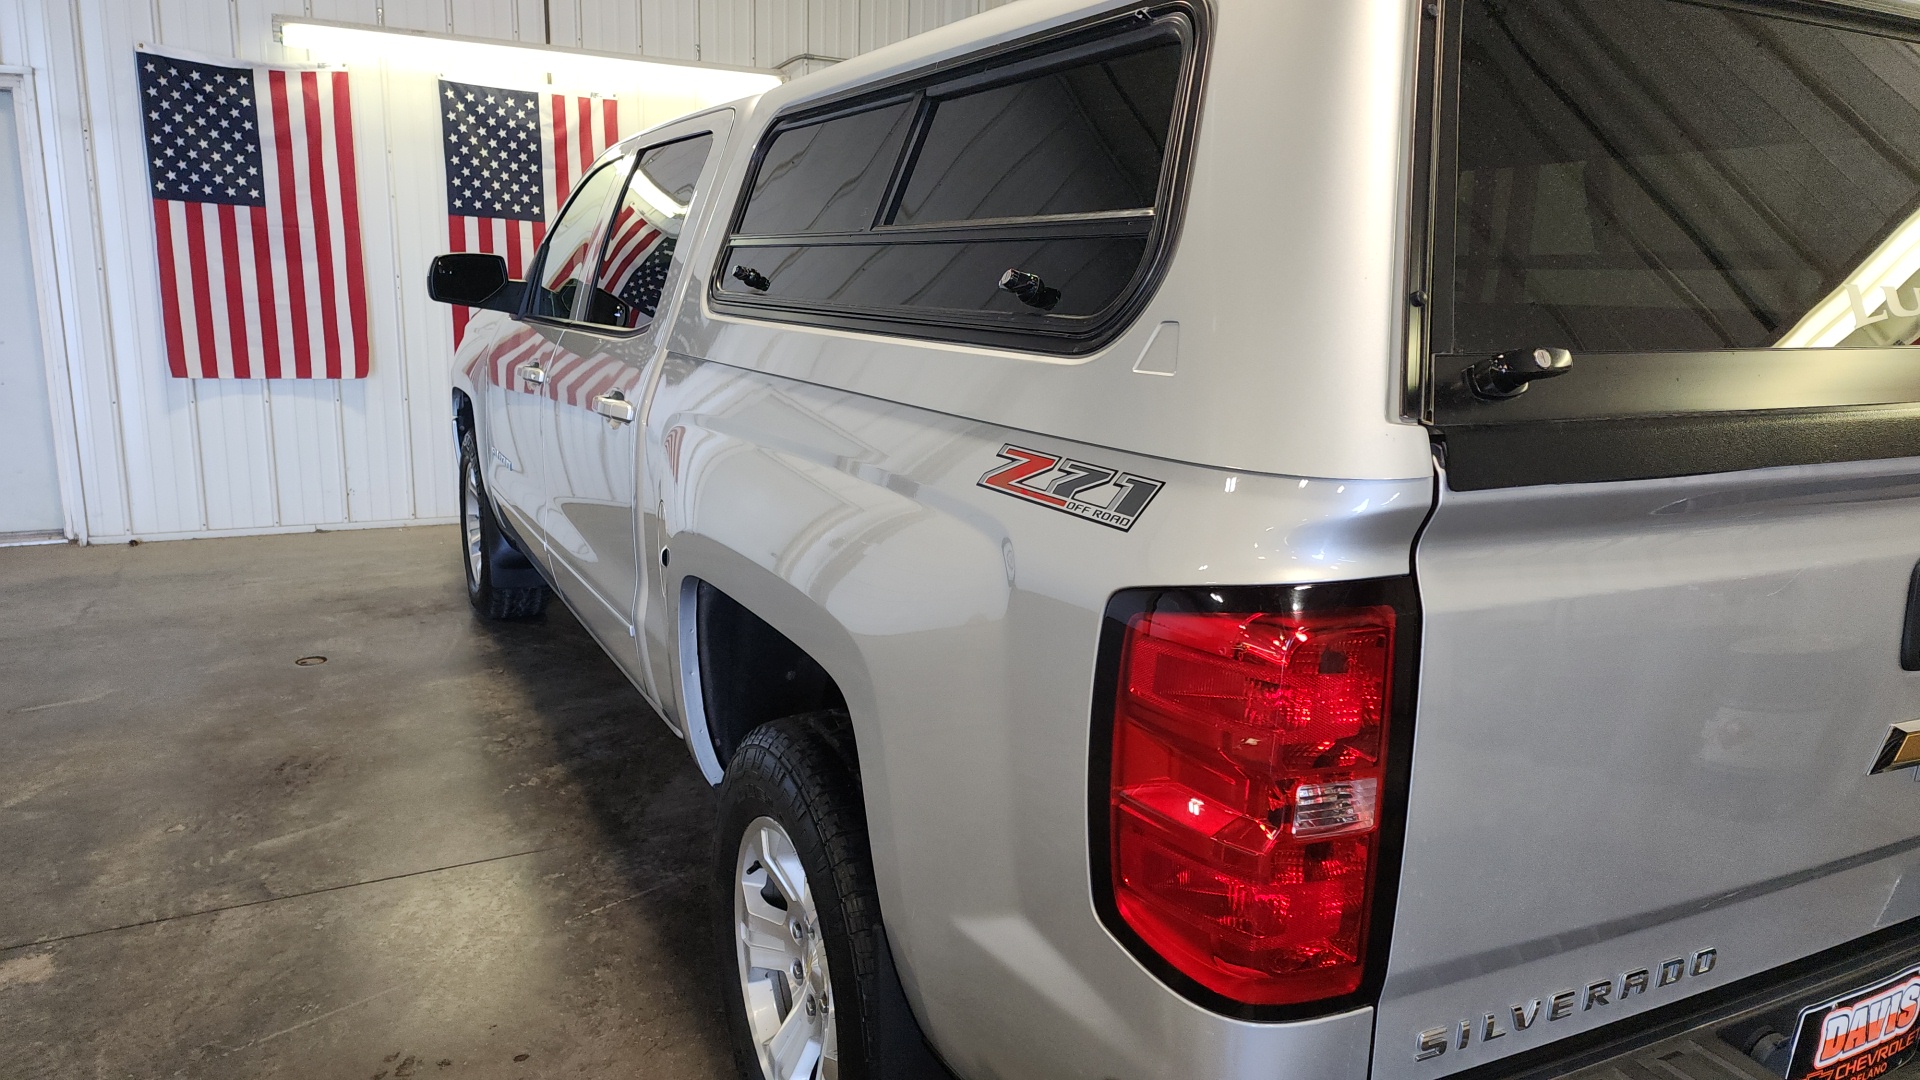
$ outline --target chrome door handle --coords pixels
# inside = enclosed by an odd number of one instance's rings
[[[631,423],[637,415],[635,405],[624,398],[623,394],[617,390],[597,396],[593,400],[593,411],[616,423]]]
[[[547,373],[535,362],[527,362],[519,366],[518,373],[521,380],[532,384],[544,384],[547,380]]]

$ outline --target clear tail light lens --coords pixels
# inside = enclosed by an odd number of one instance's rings
[[[1115,693],[1109,810],[1113,901],[1120,918],[1155,954],[1210,991],[1248,1005],[1293,1005],[1354,993],[1363,980],[1380,842],[1379,805],[1386,753],[1396,610],[1374,606],[1304,613],[1147,612],[1127,622]]]

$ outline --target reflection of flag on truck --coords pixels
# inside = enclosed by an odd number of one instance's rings
[[[368,310],[360,232],[348,74],[344,72],[218,65],[141,50],[135,55],[155,228],[166,352],[172,376],[199,378],[360,378],[369,371]]]
[[[617,390],[631,397],[638,386],[641,369],[606,353],[582,356],[558,350],[546,350],[543,361],[548,377],[543,387],[528,387],[514,376],[515,368],[522,362],[541,354],[547,340],[536,328],[523,323],[508,324],[493,344],[489,352],[490,367],[483,372],[490,384],[516,392],[550,396],[561,405],[590,410],[595,397]]]
[[[438,104],[442,119],[450,250],[497,253],[505,258],[510,276],[522,279],[549,221],[597,157],[619,138],[618,103],[612,99],[510,90],[441,80]],[[452,310],[456,345],[462,340],[470,310],[458,306]]]
[[[596,284],[598,289],[618,297],[625,307],[618,320],[629,329],[647,324],[656,314],[659,298],[664,288],[675,242],[630,203],[618,213]]]

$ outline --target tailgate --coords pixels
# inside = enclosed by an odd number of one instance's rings
[[[1443,490],[1415,555],[1424,626],[1403,867],[1375,1044],[1375,1076],[1427,1080],[1491,1063],[1746,979],[1920,915],[1920,790],[1909,771],[1873,771],[1896,725],[1920,718],[1920,674],[1902,667],[1903,636],[1920,645],[1908,598],[1920,549],[1920,161],[1920,23],[1880,6],[1716,0],[1450,0],[1428,27],[1436,77],[1430,273],[1414,318],[1424,352],[1418,407],[1444,454]]]
[[[1920,914],[1920,790],[1907,773],[1868,774],[1894,722],[1920,717],[1920,679],[1897,664],[1908,581],[1920,552],[1920,463],[1906,461],[1663,481],[1443,495],[1417,555],[1425,635],[1402,882],[1376,1043],[1377,1077],[1432,1077],[1524,1050],[1713,988]],[[1422,1059],[1422,1033],[1442,1029],[1445,1052]]]

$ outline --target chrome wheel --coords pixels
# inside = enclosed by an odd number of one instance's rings
[[[790,836],[776,820],[761,816],[750,823],[741,840],[736,868],[734,896],[736,952],[749,1029],[766,1080],[836,1080],[839,1073],[831,981],[817,912],[805,872]]]
[[[483,554],[481,520],[481,500],[477,464],[469,458],[463,471],[462,500],[462,517],[463,537],[465,544],[469,581],[477,585],[481,580]]]

